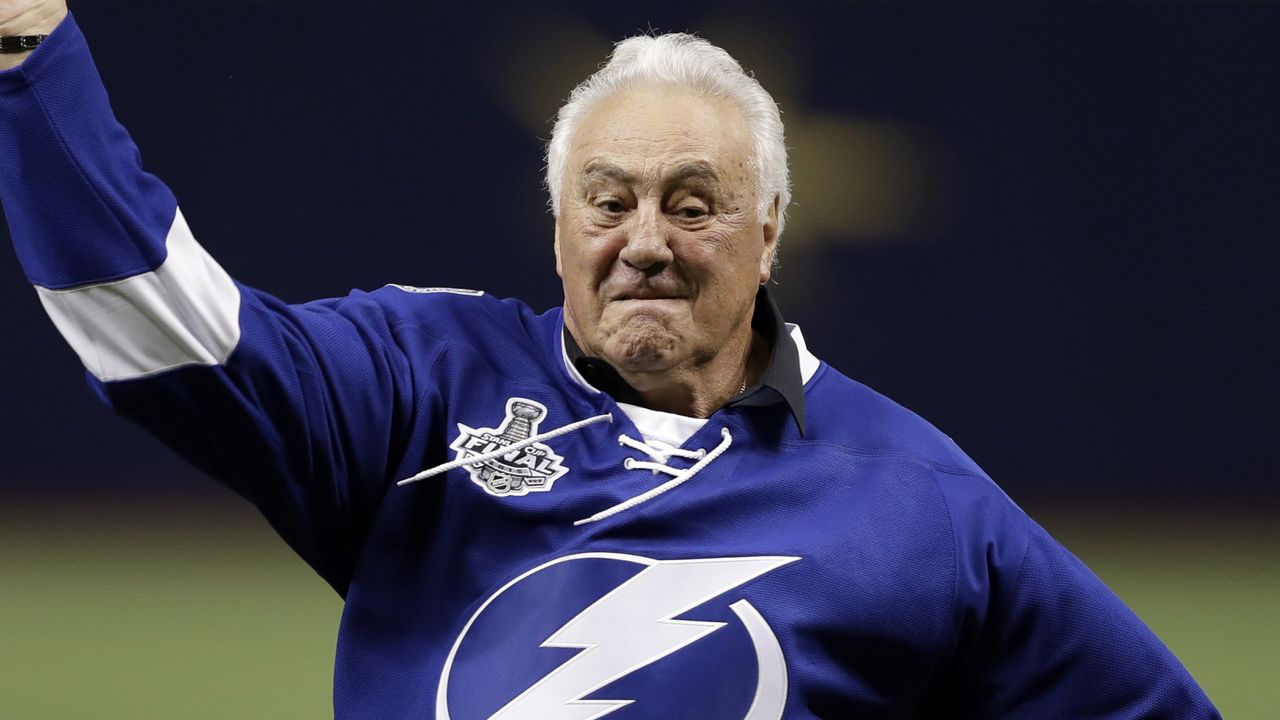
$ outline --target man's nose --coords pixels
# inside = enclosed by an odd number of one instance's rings
[[[672,261],[673,255],[670,247],[669,228],[656,202],[652,204],[645,203],[638,208],[632,219],[632,226],[629,230],[626,245],[621,249],[620,258],[624,263],[639,270],[652,272],[660,270]]]

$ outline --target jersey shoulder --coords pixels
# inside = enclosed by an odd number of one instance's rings
[[[546,379],[559,376],[555,373],[560,356],[557,331],[560,325],[560,310],[556,308],[539,314],[519,300],[498,297],[481,290],[444,287],[421,287],[391,284],[370,292],[355,291],[344,297],[316,302],[329,306],[360,324],[380,324],[385,328],[386,336],[411,358],[411,364],[425,362],[443,352],[449,356],[454,370],[483,367],[485,371],[498,375],[533,380],[546,374]]]
[[[979,467],[954,441],[916,413],[863,384],[846,376],[829,365],[824,365],[824,370],[806,389],[807,439],[841,446],[850,451],[868,454],[896,455],[915,459],[935,466],[986,476]]]
[[[979,546],[995,537],[1013,547],[1024,548],[1031,524],[1025,513],[952,439],[913,411],[827,366],[806,391],[808,423],[805,439],[871,459],[870,467],[878,468],[874,475],[897,491],[942,504],[958,543]],[[901,482],[906,477],[917,478],[913,483]]]
[[[541,334],[543,321],[553,318],[540,317],[525,304],[515,299],[497,297],[482,290],[445,287],[419,287],[396,284],[389,284],[373,291],[353,290],[346,296],[312,301],[301,306],[338,311],[356,323],[381,321],[395,333],[420,333],[446,344],[487,344],[504,340],[525,341]]]

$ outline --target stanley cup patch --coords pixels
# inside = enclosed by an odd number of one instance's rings
[[[526,445],[498,457],[467,467],[472,480],[489,494],[497,496],[522,496],[532,492],[545,492],[551,490],[555,480],[570,470],[562,465],[563,458],[544,443],[539,442]],[[538,425],[546,416],[547,410],[544,405],[529,399],[514,397],[506,402],[506,417],[499,428],[472,428],[458,422],[459,435],[450,445],[459,460],[496,451],[528,439],[537,433]]]

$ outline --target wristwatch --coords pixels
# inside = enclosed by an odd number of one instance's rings
[[[13,54],[25,52],[35,48],[49,36],[46,35],[25,35],[21,36],[0,36],[0,54]]]

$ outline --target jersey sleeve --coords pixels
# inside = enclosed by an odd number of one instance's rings
[[[102,398],[257,506],[288,543],[340,592],[344,592],[365,529],[395,471],[417,403],[430,402],[429,392],[418,389],[385,309],[368,294],[293,307],[238,283],[199,245],[168,187],[142,169],[138,150],[115,118],[84,38],[70,15],[19,67],[0,73],[0,195],[18,258],[53,322],[79,356]],[[431,359],[430,338],[420,337],[419,357]]]
[[[1173,653],[1094,573],[1012,503],[988,478],[950,474],[942,485],[952,512],[957,548],[956,650],[945,695],[953,717],[1049,720],[1221,720],[1221,716]]]

